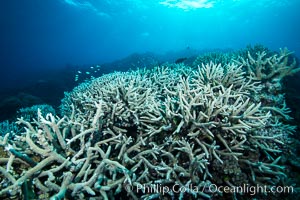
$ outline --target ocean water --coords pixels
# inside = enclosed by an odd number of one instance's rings
[[[222,53],[227,56],[238,55],[247,55],[248,50],[254,58],[258,58],[258,53],[264,50],[270,55],[286,47],[294,54],[288,56],[287,66],[291,66],[295,58],[295,68],[299,68],[300,46],[300,0],[294,0],[126,0],[32,0],[26,1],[18,0],[0,1],[0,110],[1,134],[3,138],[7,131],[15,134],[23,132],[20,127],[14,127],[17,118],[22,116],[29,121],[34,121],[28,114],[36,117],[37,109],[36,105],[44,105],[41,110],[55,114],[61,117],[65,113],[71,114],[66,102],[72,102],[72,96],[77,90],[84,93],[81,87],[89,88],[88,84],[99,77],[118,71],[126,72],[140,68],[151,69],[156,66],[172,66],[180,63],[190,67],[202,66],[200,61],[196,62],[198,56],[206,55],[211,52]],[[293,118],[287,124],[295,126],[300,124],[300,92],[299,85],[300,77],[299,72],[283,79],[279,86],[275,84],[278,73],[268,79],[259,79],[261,85],[270,83],[271,87],[279,87],[281,92],[275,92],[266,85],[262,92],[270,93],[274,96],[263,97],[262,104],[281,107],[283,100],[289,109],[288,115]],[[286,157],[284,161],[277,161],[275,156],[266,153],[257,160],[273,159],[274,165],[279,163],[287,169],[289,181],[274,183],[276,186],[285,184],[292,185],[295,189],[299,187],[299,168],[300,164],[297,159],[294,163]],[[288,156],[299,156],[299,127],[295,127],[291,138],[294,152]],[[8,198],[9,195],[1,193],[2,189],[11,185],[0,172],[0,197]],[[211,53],[206,58],[200,58],[206,61],[216,61]],[[24,190],[18,195],[14,194],[15,198],[24,197]],[[260,177],[262,182],[271,177]],[[225,144],[221,141],[218,145],[222,147]],[[273,111],[272,115],[278,115],[277,111]],[[227,185],[234,184],[231,179]],[[49,191],[48,196],[56,194]],[[271,68],[263,72],[270,73]],[[297,195],[293,193],[283,197]],[[251,173],[243,173],[251,177]],[[160,185],[159,189],[167,189]],[[197,198],[190,194],[189,198]],[[6,158],[6,153],[0,155]],[[214,182],[210,178],[205,179]],[[139,192],[138,198],[142,197]],[[7,148],[2,144],[3,149]]]

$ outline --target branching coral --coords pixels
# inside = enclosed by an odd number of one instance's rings
[[[51,114],[43,115],[39,110],[37,119],[30,121],[19,118],[17,122],[25,128],[25,133],[14,136],[14,140],[8,140],[9,133],[0,138],[0,145],[7,154],[0,160],[1,168],[0,196],[24,195],[20,187],[26,182],[31,182],[34,190],[39,195],[47,195],[53,199],[98,197],[102,199],[111,199],[115,196],[127,194],[130,199],[148,199],[161,198],[165,195],[171,198],[208,198],[221,195],[207,190],[212,184],[231,186],[245,184],[277,185],[286,177],[284,166],[280,161],[290,136],[295,128],[285,123],[289,118],[286,106],[278,107],[274,104],[261,102],[262,87],[258,78],[254,78],[253,71],[244,71],[243,63],[238,64],[230,63],[225,65],[210,63],[200,65],[196,71],[185,65],[178,65],[145,69],[122,73],[118,72],[112,73],[81,84],[71,92],[66,94],[61,107],[64,117],[58,117]],[[157,191],[156,186],[171,188],[175,185],[186,189],[178,192],[171,190]],[[284,57],[276,59],[280,64],[280,69],[285,68]],[[268,74],[274,72],[261,70],[265,75],[260,76],[274,78]],[[275,61],[270,58],[269,65],[274,65]],[[298,71],[293,69],[284,72],[293,72]],[[290,74],[281,72],[280,76]]]
[[[235,62],[246,67],[247,69],[247,74],[248,72],[253,79],[258,80],[264,81],[272,79],[279,80],[279,81],[284,77],[295,73],[299,71],[300,70],[298,67],[297,69],[297,64],[295,58],[293,58],[291,62],[289,58],[289,57],[292,53],[287,48],[281,49],[279,54],[272,54],[274,55],[268,57],[266,52],[264,51],[260,52],[256,52],[256,55],[257,59],[254,59],[254,58],[249,51],[246,58],[240,56]]]

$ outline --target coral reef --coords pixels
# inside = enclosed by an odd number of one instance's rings
[[[11,123],[9,120],[5,120],[5,121],[0,122],[0,136],[3,136],[8,133],[16,134],[17,133],[18,135],[19,131],[19,130],[16,124],[15,123]]]
[[[262,185],[268,188],[283,184],[288,178],[288,173],[282,158],[289,152],[290,135],[295,131],[295,127],[289,124],[289,110],[285,104],[285,100],[280,87],[270,90],[270,85],[280,84],[283,77],[299,71],[295,64],[289,60],[287,50],[269,57],[262,52],[257,52],[259,56],[255,60],[250,53],[245,57],[239,56],[236,60],[225,64],[210,62],[199,65],[197,69],[181,64],[177,64],[125,72],[114,72],[81,84],[65,95],[61,105],[62,118],[51,113],[44,114],[39,108],[36,119],[18,118],[17,123],[25,129],[22,133],[14,135],[12,139],[8,139],[13,133],[9,132],[0,138],[0,149],[4,154],[0,161],[0,197],[28,197],[42,199],[111,199],[125,195],[131,199],[196,199],[249,197],[250,193],[226,193],[214,192],[209,189],[215,185],[221,186]],[[281,195],[271,193],[258,195]]]
[[[45,104],[41,104],[39,105],[34,105],[30,107],[28,107],[22,108],[17,111],[17,116],[18,118],[22,117],[24,121],[25,120],[28,121],[32,121],[32,120],[37,118],[37,116],[39,108],[42,114],[43,112],[45,116],[48,113],[52,113],[54,116],[56,112],[55,110],[51,105]]]
[[[245,60],[244,57],[239,57],[239,61],[235,61],[239,64],[246,66],[246,71],[251,75],[249,76],[256,80],[264,81],[272,79],[275,80],[279,79],[280,80],[288,75],[293,74],[299,71],[300,71],[300,69],[296,67],[297,65],[296,60],[294,57],[292,60],[288,57],[293,53],[286,48],[282,49],[280,49],[280,53],[279,54],[275,54],[269,57],[266,57],[267,53],[264,51],[259,52],[261,51],[256,52],[257,59],[256,59],[252,56],[250,52],[248,52],[247,57]]]

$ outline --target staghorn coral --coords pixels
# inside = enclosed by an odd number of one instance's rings
[[[198,199],[203,198],[221,198],[222,194],[212,192],[208,188],[213,184],[230,186],[243,184],[272,186],[282,183],[287,176],[281,157],[288,148],[289,139],[295,128],[286,123],[289,119],[287,106],[278,107],[274,102],[262,102],[262,91],[272,97],[272,92],[265,91],[259,80],[253,78],[252,72],[244,70],[244,66],[231,63],[224,65],[211,62],[200,65],[196,71],[188,66],[178,65],[163,67],[156,67],[150,70],[140,69],[135,71],[111,73],[81,84],[70,93],[66,93],[61,106],[61,111],[64,117],[60,117],[38,111],[38,117],[31,121],[19,118],[17,123],[25,128],[25,132],[14,136],[12,140],[8,140],[11,132],[0,138],[0,145],[6,152],[0,162],[1,177],[0,182],[0,197],[25,196],[24,183],[30,183],[26,189],[36,193],[37,198],[64,199],[62,198],[79,199],[94,198],[101,199],[111,199],[119,195],[127,195],[129,199],[182,198]],[[176,186],[186,189],[177,192],[173,190],[164,191],[158,190],[157,185],[161,188]],[[141,186],[149,190],[137,190]],[[17,169],[22,164],[22,171]]]
[[[55,110],[51,105],[45,104],[39,104],[41,105],[36,105],[29,107],[22,108],[17,111],[17,117],[23,117],[24,120],[29,121],[34,120],[32,119],[37,118],[37,113],[38,109],[40,109],[42,113],[46,114],[49,113],[53,113],[51,114],[55,115]]]
[[[211,51],[213,52],[204,53],[199,55],[195,60],[192,65],[197,68],[198,65],[200,65],[211,62],[215,63],[219,63],[220,64],[225,65],[231,62],[232,60],[233,59],[238,57],[238,54],[234,52],[229,51],[225,52],[219,51]]]
[[[10,120],[6,120],[1,122],[0,123],[0,136],[4,136],[5,134],[10,132],[13,133],[19,133],[19,130],[17,126],[15,126],[17,125],[11,122],[8,121]]]
[[[241,56],[236,60],[234,60],[237,64],[245,66],[247,72],[253,79],[263,81],[271,80],[275,81],[279,81],[283,78],[287,76],[295,73],[300,70],[297,66],[296,59],[289,59],[292,53],[286,48],[281,49],[279,54],[276,53],[268,56],[266,51],[261,51],[255,52],[257,58],[255,59],[253,55],[248,51],[247,57]]]

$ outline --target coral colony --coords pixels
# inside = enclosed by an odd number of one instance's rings
[[[287,49],[283,49],[278,53],[274,53],[252,49],[252,51],[220,54],[219,63],[209,59],[209,55],[199,56],[191,66],[180,64],[168,64],[148,69],[138,69],[134,71],[110,73],[79,84],[73,91],[66,93],[61,105],[61,117],[38,110],[35,118],[17,118],[18,134],[12,130],[0,136],[0,172],[0,198],[73,199],[121,199],[121,195],[129,199],[219,199],[226,196],[246,198],[248,194],[213,192],[207,189],[212,185],[223,186],[259,185],[269,187],[285,184],[289,177],[284,161],[289,151],[289,144],[296,127],[290,125],[289,109],[286,105],[282,85],[282,78],[300,71],[295,60]],[[264,197],[277,194],[263,193]]]

